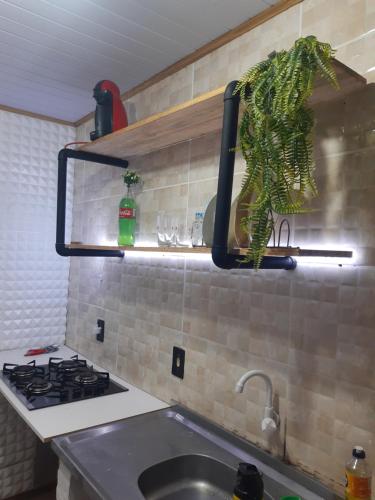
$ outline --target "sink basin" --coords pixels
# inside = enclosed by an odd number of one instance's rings
[[[140,476],[137,484],[146,500],[174,500],[177,498],[180,500],[227,500],[231,496],[235,482],[236,470],[216,460],[206,456],[200,455],[185,455],[170,459],[152,466],[145,470]]]
[[[90,500],[226,500],[231,498],[239,462],[249,462],[255,465],[263,475],[265,500],[276,500],[283,496],[299,496],[303,500],[337,500],[336,496],[314,480],[277,460],[248,443],[218,427],[184,408],[177,406],[142,415],[126,420],[60,437],[53,440],[53,448],[75,476],[82,478]],[[77,498],[82,498],[77,491]]]

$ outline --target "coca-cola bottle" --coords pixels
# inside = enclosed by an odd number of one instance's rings
[[[124,176],[124,182],[127,186],[127,195],[121,199],[119,206],[119,229],[118,244],[121,246],[134,246],[134,235],[136,223],[136,204],[132,195],[131,186],[139,182],[139,176],[133,172],[127,172]]]

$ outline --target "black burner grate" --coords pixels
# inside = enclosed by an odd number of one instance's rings
[[[70,359],[50,358],[48,365],[38,365],[33,361],[25,365],[20,365],[5,363],[3,367],[2,377],[30,410],[96,397],[108,395],[127,391],[128,389],[117,384],[111,380],[108,372],[100,372],[87,365],[86,360],[79,359],[77,354]]]

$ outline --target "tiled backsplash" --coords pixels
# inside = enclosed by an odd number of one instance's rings
[[[375,90],[371,84],[367,89],[342,101],[316,107],[316,174],[321,196],[311,204],[316,210],[293,221],[294,244],[310,246],[354,247],[357,265],[299,264],[295,271],[226,271],[217,269],[208,258],[193,258],[128,255],[125,259],[71,258],[67,344],[105,367],[165,400],[177,400],[239,434],[321,478],[325,482],[342,492],[344,464],[354,444],[366,446],[371,460],[375,458],[375,315],[374,310],[375,256],[375,181],[374,168]],[[299,35],[315,33],[324,40],[341,45],[336,57],[373,79],[375,37],[366,33],[375,22],[369,1],[346,2],[348,9],[340,9],[341,2],[332,1],[337,7],[324,10],[324,22],[318,24],[325,1],[307,0],[301,3],[126,102],[132,122],[237,78],[247,67],[265,57],[274,49],[288,48]],[[159,210],[175,215],[190,226],[195,211],[205,208],[216,191],[220,134],[210,136],[129,161],[142,176],[144,183],[137,197],[138,241],[156,241],[156,216]],[[75,185],[73,239],[90,243],[114,242],[117,237],[117,206],[124,190],[118,169],[88,165],[76,170]],[[257,379],[248,384],[243,395],[234,393],[235,380],[247,369],[265,369],[274,382],[281,419],[280,436],[268,442],[259,429],[265,398],[265,386]],[[185,378],[181,381],[170,375],[173,344],[186,348]],[[106,340],[102,346],[94,341],[94,328],[98,317],[106,320]],[[235,192],[239,191],[243,170],[243,160],[236,161]],[[358,56],[355,47],[361,35],[372,48]],[[79,139],[84,139],[93,125],[88,123],[79,129]],[[363,19],[360,26],[352,26],[353,17]]]
[[[60,258],[54,251],[57,172],[57,151],[74,138],[75,134],[74,128],[0,110],[0,273],[0,350],[33,347],[55,342],[63,343],[65,339],[69,261]],[[34,473],[37,452],[37,441],[35,436],[4,398],[0,396],[0,498],[6,498],[30,489],[38,483]],[[69,187],[68,212],[72,201],[72,171],[69,176]],[[44,480],[52,479],[47,475]]]

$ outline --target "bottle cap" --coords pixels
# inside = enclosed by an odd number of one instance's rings
[[[363,459],[366,457],[365,451],[364,451],[363,447],[359,446],[355,446],[353,449],[352,454],[352,456],[356,458]]]
[[[255,465],[247,463],[240,463],[238,467],[236,483],[234,490],[234,494],[239,497],[248,500],[260,500],[263,498],[264,490],[262,476]]]

